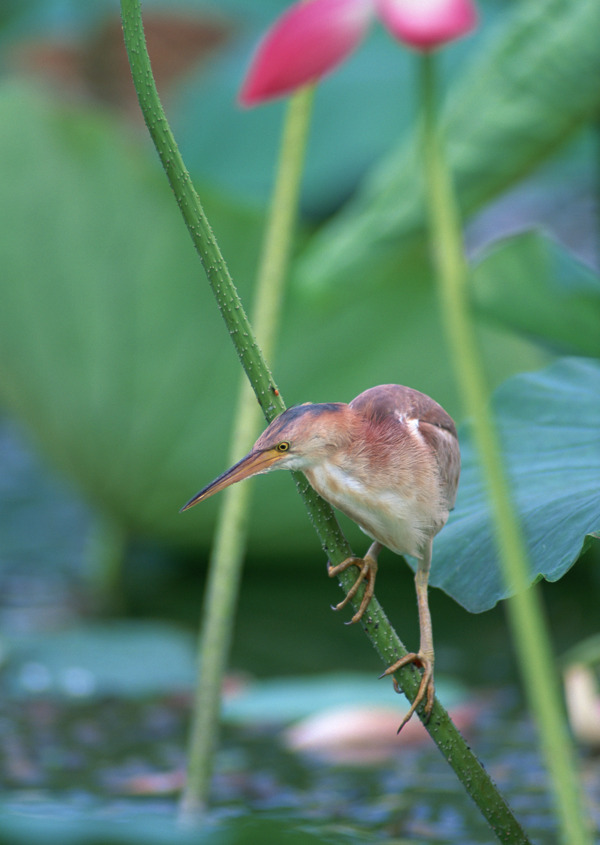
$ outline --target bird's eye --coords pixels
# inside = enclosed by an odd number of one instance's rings
[[[288,451],[290,447],[290,443],[286,441],[283,441],[278,444],[276,448],[278,452],[283,453]]]

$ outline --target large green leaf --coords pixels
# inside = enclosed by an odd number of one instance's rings
[[[600,277],[591,269],[578,261],[564,248],[539,232],[532,231],[503,241],[492,248],[489,253],[473,270],[472,292],[475,303],[483,313],[530,336],[537,337],[563,353],[600,357]]]
[[[449,159],[463,213],[470,214],[531,171],[571,137],[596,114],[600,105],[600,38],[600,4],[595,0],[538,0],[516,4],[511,15],[491,33],[449,93],[443,115],[443,127]],[[311,289],[363,278],[379,260],[402,261],[416,242],[422,249],[425,223],[424,192],[417,135],[384,160],[352,202],[323,229],[307,250],[301,270],[301,282]]]
[[[84,489],[88,498],[127,529],[183,537],[193,531],[191,521],[177,520],[178,507],[197,483],[189,460],[203,453],[202,442],[218,443],[229,424],[232,386],[238,383],[238,365],[198,260],[162,174],[106,120],[62,108],[16,84],[2,89],[0,110],[10,129],[0,140],[0,165],[5,189],[0,207],[3,264],[0,318],[0,400],[26,423],[48,455]],[[205,196],[207,210],[241,288],[247,287],[255,263],[262,224],[261,218],[222,200]],[[218,455],[214,455],[210,471],[219,465]]]
[[[53,463],[75,480],[88,499],[126,530],[192,544],[208,545],[218,506],[216,499],[181,516],[177,510],[194,492],[225,468],[230,425],[241,373],[199,263],[162,174],[152,158],[126,140],[110,121],[61,107],[18,85],[0,89],[0,121],[11,130],[0,134],[0,168],[4,193],[0,206],[0,248],[3,264],[0,280],[0,402],[24,422]],[[355,296],[318,304],[293,291],[287,298],[276,372],[287,402],[349,400],[370,385],[391,381],[410,384],[432,394],[456,414],[457,407],[435,292],[423,265],[408,263],[399,270],[395,264],[384,267]],[[290,535],[295,556],[311,550],[318,556],[318,544],[289,480],[283,472],[251,482],[258,488],[250,531],[255,548],[288,559]],[[200,189],[206,209],[240,290],[246,301],[261,237],[262,218]],[[482,331],[483,348],[495,383],[522,369],[540,366],[548,360],[531,345],[495,328]]]
[[[541,576],[550,581],[557,581],[579,557],[589,536],[600,536],[600,362],[594,359],[565,358],[540,372],[514,376],[496,391],[493,402],[507,471],[529,551],[531,583]],[[484,611],[509,594],[499,567],[487,499],[472,441],[470,426],[466,425],[459,431],[463,465],[456,508],[447,525],[435,540],[431,583],[443,589],[472,612]]]

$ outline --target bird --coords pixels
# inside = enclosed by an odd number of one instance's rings
[[[180,510],[186,510],[233,484],[249,477],[276,469],[300,470],[319,495],[354,521],[373,542],[363,558],[352,556],[336,565],[328,564],[328,574],[333,578],[353,565],[359,568],[358,575],[346,597],[333,608],[339,611],[352,600],[363,582],[365,586],[359,608],[348,624],[361,620],[373,596],[380,552],[383,546],[397,554],[416,557],[415,583],[420,631],[419,651],[407,654],[387,668],[381,676],[391,675],[410,662],[422,670],[418,692],[400,726],[399,732],[424,700],[423,719],[428,720],[434,704],[434,643],[428,597],[428,584],[434,538],[444,526],[455,503],[460,473],[460,451],[455,423],[442,406],[421,391],[395,384],[384,384],[367,389],[349,403],[306,403],[290,407],[275,418],[260,436],[248,454],[191,498]],[[400,691],[394,677],[395,690]]]

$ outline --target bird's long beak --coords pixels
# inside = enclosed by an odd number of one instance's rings
[[[274,448],[264,451],[252,451],[237,463],[200,491],[185,504],[179,511],[182,512],[233,484],[254,475],[268,471],[274,463],[282,457]]]

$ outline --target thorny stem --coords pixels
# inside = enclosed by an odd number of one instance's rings
[[[121,0],[124,36],[135,86],[143,115],[153,141],[242,363],[267,419],[271,419],[285,407],[257,345],[228,272],[182,160],[163,111],[154,82],[144,37],[139,0]],[[430,734],[499,839],[517,845],[529,845],[529,840],[494,784],[451,721],[441,703],[436,700],[427,727]],[[340,563],[353,553],[340,530],[332,510],[310,487],[304,476],[295,473],[295,480],[325,552],[332,564]],[[386,666],[407,653],[376,598],[373,598],[361,625]],[[412,665],[397,672],[396,679],[411,702],[418,691],[420,674]],[[347,593],[356,576],[349,570],[340,574],[340,582]],[[352,603],[355,609],[359,609],[362,593],[360,589]]]

